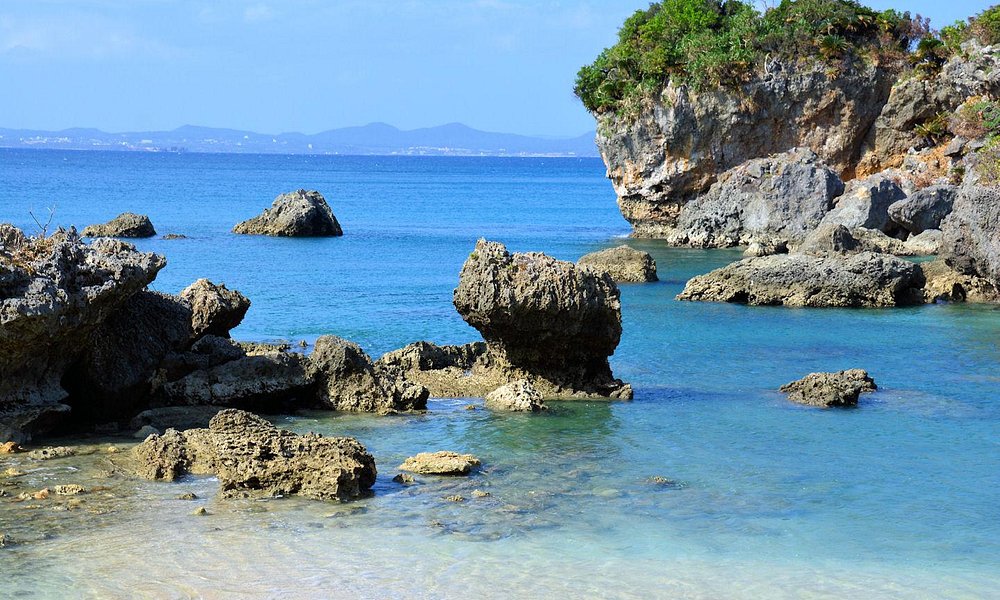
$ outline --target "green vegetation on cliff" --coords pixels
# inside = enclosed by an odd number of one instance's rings
[[[769,61],[822,60],[834,66],[847,60],[859,59],[882,64],[902,64],[912,44],[930,33],[926,20],[893,10],[878,12],[851,0],[782,0],[779,5],[761,13],[750,3],[737,0],[663,0],[633,14],[621,27],[617,44],[603,51],[593,63],[582,68],[577,77],[575,92],[589,110],[596,114],[633,107],[660,90],[670,80],[699,88],[739,83],[748,79]]]

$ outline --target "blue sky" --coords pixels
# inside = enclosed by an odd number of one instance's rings
[[[382,120],[406,129],[458,121],[485,130],[547,135],[576,135],[593,128],[593,122],[570,91],[577,69],[614,41],[617,28],[628,14],[649,1],[460,0],[0,0],[0,127],[55,129],[86,125],[111,131],[169,129],[188,123],[275,133],[287,131],[313,132]],[[868,5],[925,14],[939,26],[981,11],[991,3],[984,0],[913,0],[909,2],[869,0]]]

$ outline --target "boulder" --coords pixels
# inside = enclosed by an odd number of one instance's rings
[[[744,258],[756,257],[787,253],[788,249],[787,240],[756,239],[749,243],[743,253]]]
[[[634,283],[653,282],[658,281],[655,261],[649,253],[633,249],[625,244],[617,247],[583,255],[576,263],[580,266],[585,266],[609,274],[617,282],[630,282]]]
[[[856,406],[861,392],[874,392],[877,388],[873,379],[863,369],[852,369],[831,373],[812,373],[799,380],[781,386],[780,391],[786,393],[791,401],[802,404],[826,408],[831,407],[839,407]]]
[[[258,216],[237,224],[233,229],[234,233],[291,237],[327,237],[344,235],[341,227],[322,194],[316,191],[297,190],[293,192],[280,195],[275,199],[271,207]]]
[[[962,274],[984,279],[1000,290],[1000,187],[971,183],[962,186],[955,200],[951,214],[942,223],[941,255],[952,269]]]
[[[890,205],[907,197],[898,184],[885,174],[879,173],[866,178],[854,180],[849,183],[841,196],[837,199],[835,207],[823,218],[821,224],[836,224],[843,225],[849,229],[862,228],[888,232],[893,232],[895,224],[890,220],[888,212]]]
[[[888,255],[863,252],[847,256],[813,256],[802,254],[779,255],[745,259],[690,280],[677,298],[681,300],[731,302],[759,305],[863,307],[886,307],[922,303],[924,278],[919,265]]]
[[[909,255],[918,256],[927,256],[939,254],[943,238],[943,234],[940,230],[934,229],[927,229],[914,236],[910,237],[902,244]]]
[[[223,284],[215,284],[206,279],[199,279],[179,293],[190,305],[192,310],[192,334],[194,339],[206,335],[229,337],[229,331],[241,323],[251,305],[250,300],[236,290],[230,290]]]
[[[613,378],[608,361],[618,344],[621,336],[621,307],[618,288],[609,274],[580,268],[571,263],[557,260],[540,253],[511,253],[500,243],[480,240],[464,264],[452,301],[463,319],[481,333],[494,360],[531,374],[532,383],[537,378],[548,380],[550,386],[572,391],[577,390],[605,397],[626,392],[625,383]]]
[[[166,261],[159,255],[137,252],[134,247],[118,240],[100,239],[89,245],[83,243],[74,230],[60,231],[46,239],[29,239],[14,228],[7,226],[0,229],[3,246],[0,250],[0,438],[22,442],[49,429],[67,416],[70,410],[64,402],[67,396],[61,382],[69,367],[87,351],[93,334],[104,321],[153,280]]]
[[[387,413],[425,409],[429,391],[424,386],[408,381],[400,368],[382,363],[374,365],[369,356],[356,344],[338,337],[326,335],[317,339],[308,363],[309,373],[317,382],[318,399],[322,406],[336,410]]]
[[[711,247],[731,247],[759,240],[771,243],[798,242],[817,226],[831,208],[834,198],[843,192],[844,185],[837,173],[822,163],[814,152],[803,148],[798,148],[765,158],[751,160],[722,174],[706,193],[688,202],[681,210],[674,231],[666,237],[671,244],[706,248]]]
[[[961,273],[948,266],[944,259],[940,259],[920,264],[926,280],[924,288],[925,301],[929,303],[938,302],[968,302],[977,303],[1000,302],[1000,293],[995,285],[981,277]]]
[[[955,185],[934,185],[914,192],[908,197],[893,203],[888,210],[890,218],[904,229],[914,234],[919,234],[926,230],[933,229],[939,229],[942,221],[951,212],[958,189]]]
[[[909,256],[914,254],[912,250],[907,247],[905,243],[878,230],[859,227],[852,229],[840,224],[825,222],[810,234],[797,249],[798,253],[816,256],[827,256],[835,254],[847,254],[867,252],[890,254],[900,256]]]
[[[146,238],[155,236],[156,232],[148,216],[127,212],[119,215],[107,223],[87,226],[82,232],[82,237],[96,238],[100,237],[119,238]]]
[[[677,220],[687,202],[705,193],[721,174],[748,161],[780,153],[796,147],[809,148],[837,174],[850,174],[888,97],[894,77],[893,69],[857,62],[846,64],[831,75],[824,63],[774,64],[736,87],[702,90],[671,81],[635,114],[598,114],[597,142],[617,195],[620,209],[640,237],[667,237],[676,229]]]
[[[301,495],[305,497],[327,500],[348,500],[362,496],[374,484],[377,474],[374,459],[358,441],[352,438],[326,438],[312,433],[301,435],[277,428],[264,419],[245,411],[226,409],[214,416],[208,429],[194,429],[181,432],[172,429],[161,435],[151,435],[134,449],[127,458],[129,470],[146,479],[171,481],[188,473],[217,475],[224,496],[229,497]]]
[[[161,431],[169,429],[183,430],[197,428],[207,428],[211,418],[223,409],[217,406],[172,406],[147,409],[137,414],[130,422],[130,428],[139,429],[149,426]]]
[[[487,408],[500,411],[525,412],[537,412],[547,409],[543,402],[542,396],[528,380],[517,380],[494,390],[485,397],[485,404]]]
[[[452,451],[423,452],[406,459],[397,469],[404,471],[408,471],[420,474],[443,475],[469,475],[473,468],[481,465],[481,460],[470,454],[460,454]]]

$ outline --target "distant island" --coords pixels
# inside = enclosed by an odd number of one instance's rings
[[[300,133],[264,134],[248,131],[186,125],[170,131],[109,133],[95,129],[77,128],[58,131],[22,130],[0,128],[0,148],[24,148],[121,151],[235,153],[445,156],[518,156],[599,157],[593,131],[572,138],[549,138],[480,131],[459,123],[411,130],[402,130],[384,123],[372,123],[362,126],[334,129],[310,135]]]

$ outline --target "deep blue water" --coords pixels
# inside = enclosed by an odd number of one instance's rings
[[[228,576],[261,578],[265,596],[290,584],[281,575],[293,565],[314,592],[336,584],[364,596],[460,597],[469,590],[497,598],[502,585],[528,598],[572,595],[732,597],[984,597],[1000,593],[1000,306],[947,305],[875,310],[765,308],[674,301],[687,278],[739,258],[739,252],[670,249],[655,241],[625,240],[628,231],[598,159],[543,159],[190,155],[0,150],[0,219],[32,229],[30,214],[54,205],[57,224],[84,226],[128,210],[149,214],[158,232],[187,234],[187,240],[139,240],[137,247],[164,254],[169,261],[154,287],[173,294],[200,276],[240,289],[254,302],[237,338],[295,341],[332,333],[357,341],[374,356],[418,339],[457,344],[479,338],[454,312],[450,298],[462,263],[479,236],[504,241],[511,250],[539,250],[566,260],[625,241],[656,256],[661,283],[622,286],[624,336],[611,366],[637,389],[632,403],[557,403],[545,417],[505,416],[461,410],[466,401],[433,401],[429,415],[404,419],[313,415],[286,419],[289,428],[355,435],[373,451],[382,474],[366,510],[332,532],[307,528],[318,508],[289,502],[266,536],[252,531],[255,515],[220,515],[220,531],[271,550]],[[473,484],[491,487],[497,507],[477,512],[391,484],[392,467],[411,453],[439,447],[474,452],[491,468]],[[323,191],[346,232],[342,238],[297,240],[232,235],[232,225],[261,211],[279,193],[302,187]],[[810,371],[852,368],[867,368],[881,386],[854,410],[822,411],[789,405],[775,388]],[[198,570],[224,554],[219,545],[165,509],[149,510],[147,527],[169,520],[176,569]],[[113,539],[151,552],[165,552],[144,536],[118,531]],[[336,550],[352,565],[383,565],[346,572],[325,561]],[[111,570],[109,581],[132,581],[105,556],[89,566]],[[226,589],[196,578],[189,588],[210,596]],[[678,487],[662,490],[646,482],[654,474],[676,479]],[[482,569],[451,570],[441,560],[474,560]],[[38,576],[58,581],[66,565],[48,563]],[[166,570],[158,576],[165,589],[181,590]],[[434,556],[434,566],[419,567],[420,558]],[[146,494],[173,494],[151,484]],[[72,551],[57,544],[42,554]]]

